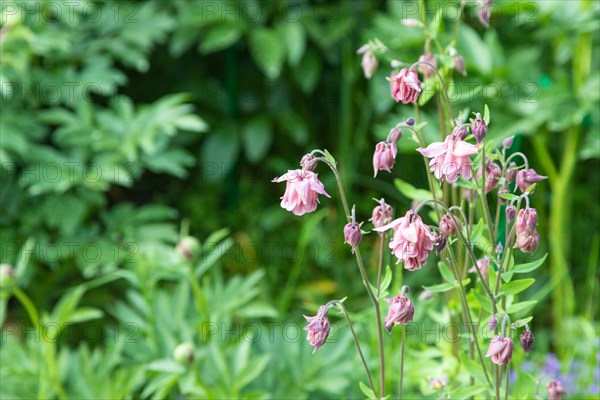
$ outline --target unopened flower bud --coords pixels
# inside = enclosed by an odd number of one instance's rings
[[[463,125],[458,125],[453,129],[452,134],[454,136],[460,138],[460,140],[464,140],[467,137],[469,133],[467,127]]]
[[[437,235],[434,240],[434,244],[436,251],[436,255],[439,255],[441,252],[445,247],[447,243],[447,239],[442,235]]]
[[[401,294],[392,298],[384,300],[390,304],[387,316],[384,321],[385,328],[390,334],[394,325],[405,324],[412,321],[414,313],[414,306],[408,297],[403,294]]]
[[[185,342],[178,345],[174,350],[172,355],[174,360],[180,364],[184,365],[188,365],[192,364],[195,358],[193,343]]]
[[[496,247],[495,250],[497,254],[501,254],[503,251],[503,247],[502,243],[499,242]]]
[[[195,237],[189,236],[181,238],[176,247],[176,252],[183,258],[188,261],[194,261],[200,254],[201,246],[199,241]]]
[[[478,113],[477,112],[476,117],[473,121],[471,126],[471,130],[478,144],[482,142],[487,133],[487,126],[485,122],[481,117],[482,116]]]
[[[303,170],[309,171],[313,171],[318,163],[316,161],[312,161],[315,159],[315,156],[309,153],[303,156],[300,162],[300,165]]]
[[[548,383],[547,388],[547,392],[549,396],[549,400],[559,400],[563,397],[562,396],[566,395],[566,392],[563,386],[560,381],[556,380],[553,380]]]
[[[516,186],[520,189],[522,193],[525,193],[530,186],[534,183],[540,182],[548,177],[546,176],[542,176],[538,174],[534,169],[528,169],[522,170],[517,172],[516,177]]]
[[[443,215],[440,221],[439,226],[440,233],[446,238],[447,238],[452,235],[456,234],[457,230],[456,224],[456,219],[448,214],[444,214],[446,215]]]
[[[487,329],[488,327],[488,331],[493,331],[496,327],[498,323],[498,320],[496,316],[494,315],[489,319]]]
[[[326,316],[329,309],[325,306],[320,306],[317,316],[311,317],[304,316],[309,323],[304,329],[304,330],[308,331],[307,338],[310,344],[314,347],[313,354],[325,343],[330,332],[330,324],[328,319]]]
[[[460,53],[456,52],[453,57],[453,59],[454,65],[456,70],[464,76],[466,76],[467,75],[466,70],[464,59],[463,57]]]
[[[523,349],[526,353],[529,353],[533,344],[534,340],[534,337],[531,331],[527,330],[524,330],[520,337],[520,342]]]
[[[490,192],[495,189],[498,185],[499,179],[501,175],[501,168],[497,164],[490,160],[491,159],[486,158],[486,164],[485,169],[486,167],[485,173],[486,171],[485,183],[484,185],[486,194]],[[479,179],[482,177],[483,173],[482,169],[480,168],[477,174],[477,178]]]
[[[477,260],[477,269],[474,265],[468,272],[472,272],[476,273],[478,267],[483,277],[487,276],[489,267],[491,262],[489,257],[487,256]]]
[[[361,63],[364,75],[369,80],[375,72],[378,66],[378,61],[373,52],[367,43],[357,50],[357,54],[362,54],[363,56]]]
[[[392,206],[385,203],[384,199],[381,199],[380,204],[373,209],[372,216],[370,220],[373,224],[375,228],[379,228],[383,226],[392,221],[394,212]]]
[[[0,289],[5,289],[11,287],[14,283],[14,270],[11,264],[0,264]]]
[[[410,117],[405,120],[405,124],[409,126],[413,126],[415,123],[415,119],[412,117]]]
[[[375,178],[379,170],[390,172],[393,167],[395,163],[395,159],[397,154],[397,149],[396,144],[385,141],[377,143],[373,158],[374,176]]]
[[[506,365],[510,360],[512,356],[513,348],[513,343],[511,339],[507,337],[496,335],[491,339],[490,345],[486,354],[486,357],[491,357],[492,362],[498,365]]]
[[[422,62],[417,67],[419,71],[423,74],[426,79],[431,77],[435,75],[434,67],[436,70],[438,65],[436,57],[432,53],[427,53],[419,56],[418,62]],[[431,66],[426,64],[431,64]]]
[[[492,0],[484,0],[480,5],[478,11],[478,17],[481,23],[487,28],[489,28],[490,17],[491,15]]]
[[[509,222],[513,220],[516,214],[516,207],[511,205],[508,205],[506,208],[505,213],[506,211],[506,220]]]
[[[389,141],[393,144],[395,145],[401,138],[403,134],[402,130],[398,127],[394,127],[390,132],[388,136]]]
[[[355,249],[358,245],[362,239],[362,235],[360,227],[358,223],[354,222],[353,223],[349,223],[345,225],[344,231],[344,235],[345,243],[351,245],[352,249],[352,253],[354,253]]]
[[[504,148],[508,149],[509,148],[511,147],[514,139],[514,135],[509,137],[508,137],[504,139],[502,143]]]
[[[518,168],[515,162],[511,162],[508,167],[506,174],[506,179],[508,183],[509,183],[513,182],[517,174],[518,170]]]

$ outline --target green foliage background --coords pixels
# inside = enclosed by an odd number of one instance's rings
[[[312,356],[303,336],[301,314],[311,314],[328,299],[349,296],[358,325],[369,320],[362,284],[348,248],[343,246],[338,197],[322,202],[317,212],[299,219],[278,207],[283,185],[270,184],[313,148],[327,148],[337,157],[347,187],[366,221],[374,197],[385,196],[399,214],[409,208],[416,193],[397,189],[395,178],[426,188],[426,174],[411,142],[401,140],[399,160],[393,173],[375,181],[370,175],[372,150],[396,123],[413,114],[413,108],[396,104],[390,99],[385,61],[371,80],[364,79],[355,50],[370,39],[381,38],[403,62],[416,60],[423,51],[423,34],[400,23],[403,18],[416,18],[417,2],[383,1],[144,1],[69,1],[2,1],[0,64],[1,118],[0,123],[1,203],[0,260],[16,267],[15,283],[29,298],[44,328],[36,327],[14,293],[3,288],[1,306],[3,326],[0,367],[1,397],[83,397],[112,398],[193,396],[206,397],[357,397],[362,373],[341,318],[332,342]],[[591,395],[598,364],[599,157],[600,86],[598,41],[599,5],[591,1],[496,1],[490,30],[483,30],[470,3],[458,33],[458,50],[465,58],[468,77],[455,76],[451,93],[455,110],[481,110],[487,103],[494,117],[488,136],[497,141],[516,134],[515,149],[526,153],[536,170],[550,178],[537,187],[534,205],[540,214],[541,254],[550,253],[547,261],[535,273],[536,283],[520,296],[540,302],[533,312],[536,343],[531,359],[541,367],[548,352],[556,353],[566,374],[573,359],[587,366],[574,395]],[[407,364],[419,371],[408,375],[407,389],[424,396],[434,396],[426,379],[453,370],[458,348],[448,343],[415,343]],[[440,293],[431,303],[417,302],[417,318],[446,323],[457,303],[454,296]],[[441,38],[453,35],[452,9],[458,2],[427,1],[428,14]],[[176,242],[188,233],[202,240],[195,262],[189,263],[175,251]],[[431,267],[403,278],[414,288],[441,281],[432,260]],[[190,366],[173,361],[173,349],[181,342],[193,342],[196,361]],[[428,142],[439,138],[433,99],[423,109]],[[367,356],[375,353],[374,328],[364,324],[358,332],[372,341]],[[330,193],[335,193],[333,177],[323,170],[321,176]],[[375,238],[365,237],[366,248],[375,248]],[[376,250],[365,256],[374,266]],[[466,381],[455,371],[456,386]],[[526,394],[530,383],[519,383]]]

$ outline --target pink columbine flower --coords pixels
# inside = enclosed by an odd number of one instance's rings
[[[382,197],[378,206],[373,209],[372,216],[370,220],[375,228],[379,228],[392,221],[394,212],[392,206],[388,205]]]
[[[515,223],[516,227],[516,234],[515,247],[526,253],[534,253],[539,243],[540,237],[537,231],[537,223],[538,219],[536,210],[533,208],[527,208],[519,210]]]
[[[378,61],[377,59],[371,50],[371,48],[367,43],[357,50],[357,54],[362,54],[363,56],[361,63],[362,68],[365,76],[368,80],[372,77],[376,70],[378,66]]]
[[[436,57],[432,53],[427,53],[420,56],[418,60],[420,62],[424,62],[421,64],[419,64],[417,68],[423,74],[426,79],[431,77],[435,75],[435,70],[430,66],[424,63],[427,63],[433,65],[433,67],[437,69],[438,66]]]
[[[495,163],[486,157],[486,180],[484,185],[486,194],[490,192],[495,189],[498,185],[502,172],[500,167]],[[481,167],[477,174],[477,179],[481,179],[483,173]]]
[[[414,313],[414,306],[409,298],[403,294],[407,287],[405,286],[401,294],[389,299],[384,300],[390,304],[387,316],[385,317],[384,324],[386,330],[391,334],[394,325],[405,324],[412,321]]]
[[[309,323],[304,329],[304,330],[308,331],[307,338],[310,344],[314,346],[313,354],[325,343],[330,332],[330,324],[328,319],[326,316],[329,309],[325,306],[320,306],[318,313],[315,317],[304,316]]]
[[[374,177],[376,177],[379,170],[390,172],[393,167],[395,163],[395,159],[397,154],[397,148],[395,143],[391,143],[386,141],[381,142],[377,143],[373,157]]]
[[[419,80],[417,72],[413,69],[409,70],[404,67],[401,71],[391,77],[387,78],[390,82],[391,94],[394,99],[398,102],[402,102],[403,104],[414,103],[416,102],[421,91],[421,83]]]
[[[508,205],[506,208],[505,212],[506,214],[506,220],[509,222],[513,220],[516,214],[516,207],[512,205]]]
[[[478,150],[477,146],[470,144],[451,134],[447,136],[444,142],[435,142],[431,144],[426,148],[418,148],[417,150],[424,156],[430,158],[430,169],[438,180],[443,181],[444,179],[449,183],[453,183],[457,181],[459,173],[464,179],[470,179],[472,175],[472,170],[469,156],[476,154]]]
[[[553,380],[548,383],[547,388],[547,392],[549,396],[549,400],[559,400],[563,397],[562,396],[566,395],[566,392],[563,386],[560,381],[556,380]]]
[[[533,184],[541,181],[548,178],[546,176],[542,176],[538,174],[534,169],[528,169],[524,170],[517,171],[516,178],[516,186],[520,189],[522,193],[525,193],[529,187]]]
[[[389,134],[388,135],[388,139],[391,143],[395,145],[402,138],[403,132],[401,128],[399,127],[395,127],[391,129]]]
[[[509,338],[496,335],[491,339],[490,345],[486,354],[486,357],[491,357],[492,362],[498,365],[506,365],[510,360],[512,355],[513,347],[513,341]]]
[[[506,179],[508,183],[510,183],[514,181],[519,170],[515,162],[510,162],[510,163],[506,171]]]
[[[281,198],[281,207],[297,215],[301,215],[315,211],[318,203],[319,203],[318,194],[330,197],[325,190],[323,185],[318,178],[318,175],[311,171],[304,171],[299,169],[297,170],[288,170],[288,172],[280,177],[273,179],[272,182],[279,182],[286,181],[286,189],[284,194]]]
[[[434,236],[426,225],[423,223],[421,218],[410,209],[404,217],[399,218],[382,227],[373,230],[383,232],[389,229],[394,229],[394,234],[389,244],[389,247],[397,258],[396,264],[404,261],[404,268],[408,270],[418,270],[425,264],[429,253],[434,248]]]

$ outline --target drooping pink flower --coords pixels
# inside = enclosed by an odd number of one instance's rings
[[[397,258],[397,264],[403,261],[405,270],[418,270],[425,264],[429,253],[434,248],[434,236],[426,225],[423,223],[421,218],[410,209],[404,217],[399,218],[382,227],[373,230],[383,232],[389,229],[394,229],[394,234],[389,244],[389,247]]]
[[[328,309],[326,306],[320,306],[318,313],[315,317],[304,316],[309,323],[304,329],[304,330],[308,331],[307,338],[310,344],[314,346],[313,354],[325,343],[330,332],[330,324],[328,318],[326,317]]]
[[[386,203],[384,199],[381,199],[379,205],[373,209],[372,216],[370,220],[373,224],[375,228],[379,228],[392,221],[394,211],[392,207]]]
[[[527,208],[519,210],[515,223],[516,229],[516,234],[515,247],[526,253],[533,253],[537,248],[540,238],[539,234],[536,229],[538,220],[536,210],[533,208]]]
[[[452,235],[453,235],[457,232],[457,228],[456,224],[457,220],[455,218],[448,214],[444,214],[441,219],[439,225],[439,229],[441,234],[446,238],[447,238]]]
[[[521,170],[517,172],[516,177],[516,186],[520,189],[522,193],[525,193],[529,187],[533,184],[541,181],[548,178],[546,176],[542,176],[538,174],[535,170],[531,168],[532,169]]]
[[[412,321],[414,313],[414,306],[409,298],[403,294],[401,294],[389,299],[384,300],[390,304],[387,316],[385,317],[384,324],[385,328],[390,334],[394,325],[405,324]]]
[[[391,96],[398,102],[402,102],[403,104],[414,103],[416,102],[421,91],[421,83],[418,77],[416,70],[404,68],[401,71],[391,77],[387,78],[390,82]]]
[[[456,52],[452,56],[454,64],[456,70],[464,76],[466,76],[467,75],[466,68],[463,56],[460,53]]]
[[[498,185],[502,172],[500,167],[495,163],[486,157],[486,174],[484,186],[485,186],[485,192],[486,194],[490,192],[495,189]],[[481,179],[483,173],[481,167],[477,173],[477,179]]]
[[[563,386],[560,381],[556,380],[551,380],[547,385],[547,392],[549,396],[549,400],[559,400],[563,397],[562,396],[566,395],[566,392]]]
[[[389,134],[388,135],[388,141],[395,145],[402,137],[403,133],[401,128],[399,127],[395,127],[391,129]]]
[[[378,66],[378,61],[372,51],[370,45],[366,44],[357,49],[357,54],[362,54],[363,56],[361,63],[362,68],[364,73],[364,76],[368,79],[370,79],[376,70]]]
[[[318,175],[311,171],[305,171],[298,169],[296,170],[288,170],[288,172],[280,177],[273,179],[272,182],[279,182],[286,181],[286,189],[284,194],[281,198],[281,207],[297,215],[301,215],[315,211],[318,203],[319,203],[318,194],[330,197],[325,190],[323,185],[318,178]]]
[[[507,337],[503,337],[495,334],[491,341],[487,352],[485,357],[491,357],[492,362],[498,365],[506,365],[510,360],[512,355],[513,347],[513,343],[511,339]]]
[[[472,170],[469,156],[476,154],[478,150],[477,146],[470,144],[451,134],[447,136],[444,142],[435,142],[431,144],[426,148],[418,148],[417,150],[424,156],[430,158],[430,169],[438,180],[443,181],[444,179],[449,183],[453,183],[457,181],[459,173],[464,179],[470,179],[472,175]]]
[[[418,60],[419,62],[423,62],[423,64],[419,64],[417,68],[423,74],[425,78],[429,78],[435,75],[435,70],[430,66],[424,63],[431,64],[436,70],[438,66],[436,57],[432,53],[427,53],[420,56]]]
[[[506,208],[505,212],[506,214],[506,220],[509,222],[513,220],[516,214],[516,207],[512,205],[508,205]]]
[[[354,206],[352,209],[351,222],[345,225],[344,230],[344,235],[345,243],[351,245],[352,249],[352,254],[360,242],[362,238],[362,234],[360,224],[356,222],[355,211]]]
[[[506,179],[508,183],[510,183],[514,181],[516,177],[518,170],[518,168],[515,162],[511,162],[508,167],[506,171]]]
[[[489,319],[487,327],[488,331],[491,331],[495,329],[498,323],[498,320],[496,316],[494,315]]]
[[[381,142],[377,143],[373,157],[374,177],[376,177],[379,170],[390,172],[393,167],[395,163],[395,159],[397,154],[397,148],[395,143],[391,143],[386,141]]]

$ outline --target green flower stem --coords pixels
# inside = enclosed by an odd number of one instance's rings
[[[352,324],[347,310],[344,305],[342,301],[334,301],[334,303],[340,306],[345,317],[347,323],[352,335],[355,344],[360,357],[368,379],[371,390],[376,394],[376,391],[372,379],[371,374],[362,351],[356,334]]]
[[[474,323],[473,323],[464,287],[459,272],[455,263],[450,261],[451,269],[459,284],[460,289],[459,292],[462,306],[467,322],[471,329],[471,333],[473,336],[473,340],[475,344],[479,359],[483,369],[487,381],[491,389],[492,383],[489,377],[482,353],[478,341]],[[446,249],[449,257],[449,261],[455,259],[454,254],[449,245]]]
[[[379,303],[378,299],[372,291],[360,252],[359,246],[355,250],[355,254],[360,273],[369,296],[373,304],[375,310],[378,336],[380,371],[380,396],[381,398],[385,397],[385,365],[383,341],[383,337],[381,317]],[[335,165],[327,157],[323,158],[319,158],[319,160],[325,162],[330,168],[334,174],[337,182],[345,214],[349,223],[351,221],[351,213],[347,201],[341,177]]]
[[[403,386],[403,381],[404,361],[405,347],[406,335],[405,324],[401,324],[401,347],[400,366],[399,383],[398,396],[398,400],[402,400]]]
[[[485,190],[486,174],[485,157],[485,144],[482,148],[482,183],[479,192],[481,199],[483,209],[489,236],[490,242],[495,245],[496,243],[496,239],[494,235],[494,230],[488,204],[486,195]]]
[[[377,291],[376,293],[378,300],[380,296],[381,278],[383,266],[384,253],[385,243],[385,234],[383,233],[379,233],[379,245],[380,243],[379,250],[378,272],[377,277]]]
[[[60,381],[58,370],[58,364],[56,358],[56,352],[53,343],[45,338],[43,332],[43,327],[40,320],[39,315],[33,303],[24,291],[17,287],[13,288],[13,294],[25,309],[33,325],[34,329],[38,330],[45,349],[46,359],[50,384],[54,386],[54,389],[60,399],[67,399],[66,393]],[[49,394],[44,391],[44,387],[41,383],[39,386],[38,398],[47,398]],[[40,376],[42,375],[42,371],[40,371]]]

